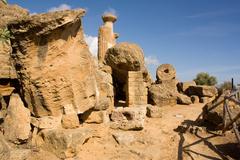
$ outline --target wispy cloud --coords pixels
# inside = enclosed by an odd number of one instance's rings
[[[185,17],[188,18],[193,19],[198,18],[210,18],[222,16],[226,16],[230,14],[239,13],[240,11],[238,10],[219,10],[217,11],[203,12],[195,14],[188,16]]]
[[[189,36],[210,37],[222,37],[230,35],[235,33],[239,33],[240,31],[240,25],[236,24],[226,23],[209,23],[211,24],[206,24],[199,26],[193,28],[189,30],[177,33],[178,36]]]
[[[146,55],[145,60],[146,65],[155,65],[156,66],[160,64],[158,59],[151,56],[147,56]]]
[[[50,8],[48,11],[48,12],[52,12],[66,10],[70,10],[72,7],[70,5],[66,4],[60,4],[59,6]]]
[[[92,36],[84,34],[84,36],[85,40],[89,47],[89,49],[93,56],[97,57],[98,47],[98,37],[94,36]]]
[[[118,15],[116,10],[112,8],[107,8],[109,9],[105,10],[103,14],[106,15],[104,14],[109,14],[109,13],[114,15],[117,16]]]

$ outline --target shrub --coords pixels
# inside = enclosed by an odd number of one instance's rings
[[[217,78],[213,76],[211,76],[207,73],[205,72],[201,72],[200,74],[199,72],[194,80],[195,81],[197,85],[207,85],[212,86],[217,84]]]

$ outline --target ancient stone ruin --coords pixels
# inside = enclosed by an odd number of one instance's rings
[[[118,34],[114,32],[113,24],[117,19],[116,15],[108,14],[102,16],[104,24],[99,28],[98,43],[98,64],[96,65],[83,36],[84,35],[82,17],[86,14],[84,9],[62,11],[31,15],[24,9],[17,6],[6,5],[0,2],[1,29],[7,28],[11,33],[13,37],[0,42],[0,160],[10,159],[61,159],[72,158],[76,157],[85,143],[94,137],[100,137],[91,126],[102,125],[106,128],[120,132],[112,134],[118,144],[130,144],[135,140],[133,135],[126,136],[122,131],[144,130],[146,116],[152,118],[162,118],[162,108],[179,104],[205,103],[210,102],[219,94],[214,86],[200,86],[192,82],[178,82],[175,68],[170,64],[161,64],[156,71],[156,79],[154,83],[144,62],[144,53],[141,47],[136,44],[125,42],[117,43]],[[33,149],[37,150],[35,155]]]

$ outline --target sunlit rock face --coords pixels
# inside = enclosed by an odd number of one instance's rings
[[[81,18],[85,15],[85,10],[79,9],[80,10],[64,11],[29,16],[9,24],[9,28],[15,37],[12,41],[13,49],[12,57],[22,89],[21,95],[24,100],[26,105],[34,115],[40,117],[48,115],[55,116],[62,114],[64,108],[73,107],[78,114],[86,111],[95,106],[96,100],[97,84],[95,76],[96,68],[94,65],[93,60],[88,47],[84,39]]]

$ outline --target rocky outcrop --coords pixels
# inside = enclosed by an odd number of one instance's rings
[[[18,94],[13,94],[10,98],[9,106],[8,107],[7,111],[7,115],[5,119],[4,120],[4,136],[10,141],[19,144],[27,141],[29,137],[31,128],[30,125],[30,111],[26,108],[25,108],[21,99]]]
[[[84,128],[80,128],[76,129],[59,129],[49,130],[45,130],[40,133],[43,143],[42,141],[41,147],[45,150],[49,151],[53,153],[58,157],[62,159],[75,157],[78,152],[78,147],[84,144],[88,139],[92,137],[92,131],[88,129]]]
[[[22,95],[28,107],[35,116],[41,116],[39,117],[50,115],[57,116],[62,114],[64,106],[71,106],[75,109],[77,113],[82,113],[94,107],[96,103],[97,85],[95,75],[95,68],[93,64],[93,60],[84,39],[81,19],[85,12],[85,11],[81,9],[77,10],[56,12],[31,16],[9,24],[9,28],[16,39],[12,39],[14,51],[12,55],[23,90]]]
[[[28,11],[16,5],[7,5],[0,1],[0,15],[1,19],[0,24],[0,67],[0,78],[15,79],[16,77],[16,72],[14,67],[13,67],[10,55],[12,51],[11,43],[9,39],[11,36],[11,34],[7,28],[7,24],[10,22],[22,17],[24,17],[28,15]]]
[[[129,130],[140,130],[144,128],[144,122],[146,114],[146,107],[144,106],[136,106],[134,107],[118,108],[113,111],[110,117],[111,120],[110,127],[114,129]]]

